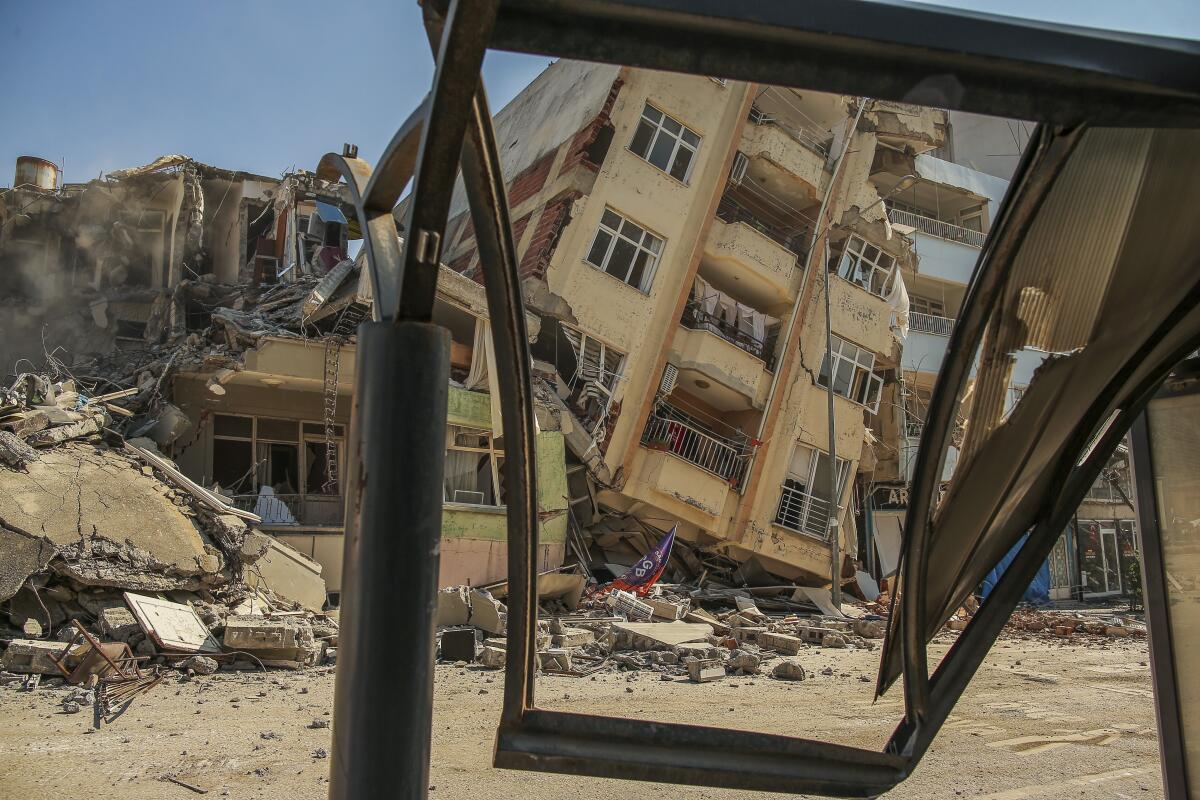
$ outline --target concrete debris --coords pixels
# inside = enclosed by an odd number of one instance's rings
[[[689,677],[692,682],[701,683],[719,680],[725,677],[725,670],[721,661],[717,659],[689,659],[687,667]]]
[[[777,678],[784,680],[801,681],[806,678],[806,673],[803,667],[798,663],[792,660],[783,660],[776,664],[772,670],[772,675]]]
[[[240,662],[228,650],[241,650],[265,665],[301,667],[322,663],[326,645],[337,646],[337,620],[325,615],[326,591],[319,566],[287,545],[255,529],[257,514],[240,509],[183,475],[150,438],[125,439],[121,433],[144,429],[161,442],[179,438],[181,424],[170,403],[150,408],[141,401],[161,383],[153,372],[133,380],[137,387],[103,391],[88,390],[71,378],[25,372],[0,391],[0,602],[0,640],[12,640],[0,656],[5,669],[23,673],[59,674],[49,656],[61,654],[77,620],[91,630],[104,652],[131,652],[203,676]],[[244,647],[222,643],[242,641],[247,625],[261,635]],[[199,652],[203,657],[171,658]],[[253,612],[248,621],[239,611]]]

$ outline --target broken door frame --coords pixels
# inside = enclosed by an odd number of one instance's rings
[[[1086,124],[1200,127],[1200,48],[1192,43],[992,17],[958,10],[840,0],[779,1],[733,7],[715,0],[426,0],[423,13],[438,62],[433,91],[397,133],[375,173],[350,153],[323,158],[321,176],[347,179],[364,232],[377,320],[360,330],[360,371],[352,428],[346,542],[347,579],[337,700],[331,798],[389,795],[426,796],[432,690],[433,605],[436,586],[444,401],[438,418],[438,389],[411,386],[445,382],[449,364],[428,324],[449,198],[459,157],[480,252],[497,356],[508,483],[509,640],[505,692],[494,762],[499,766],[668,782],[868,797],[892,788],[910,773],[982,660],[1028,581],[1070,515],[1063,502],[1050,509],[974,620],[930,680],[923,645],[923,608],[907,599],[897,610],[904,625],[905,718],[883,752],[766,734],[547,711],[534,706],[536,502],[529,357],[515,249],[496,144],[479,70],[486,47],[787,85],[1044,121],[1014,181],[1017,191],[982,256],[970,293],[977,305],[996,295],[1005,277],[987,266],[1016,247]],[[943,386],[958,383],[982,332],[982,317],[958,327]],[[943,440],[956,397],[935,397],[926,426],[926,442]],[[940,455],[922,451],[913,493],[918,505],[940,474]],[[414,185],[400,244],[390,213],[410,176]],[[1066,481],[1065,498],[1087,492],[1089,463]],[[1095,450],[1103,453],[1129,421],[1121,417]],[[396,537],[393,513],[413,520],[409,537]],[[437,431],[437,446],[410,429],[427,425]],[[920,535],[907,555],[921,565]],[[404,692],[396,691],[395,671],[407,675]],[[927,498],[911,519],[929,518]]]

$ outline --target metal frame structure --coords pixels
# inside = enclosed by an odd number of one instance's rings
[[[1178,646],[1168,617],[1171,597],[1163,555],[1159,500],[1155,484],[1156,473],[1147,414],[1141,414],[1131,429],[1131,450],[1138,530],[1142,549],[1142,572],[1156,708],[1163,779],[1167,798],[1188,797],[1188,781],[1183,719],[1179,699],[1179,673],[1176,667],[1176,650]],[[1165,386],[1155,397],[1162,398],[1194,394],[1200,390],[1200,365],[1193,358],[1172,376],[1181,378],[1179,387]]]
[[[1118,439],[1156,387],[1150,380],[1131,391],[1120,415],[1082,466],[1062,474],[1062,490],[983,607],[930,679],[925,649],[921,578],[928,563],[925,539],[957,394],[980,342],[989,308],[1003,286],[1007,264],[1086,125],[1200,127],[1200,47],[1191,43],[1050,25],[931,7],[846,0],[769,0],[741,5],[711,0],[424,0],[424,18],[438,64],[432,92],[397,132],[374,172],[351,151],[322,159],[320,176],[346,179],[363,229],[376,318],[359,329],[358,376],[350,438],[341,662],[337,682],[330,798],[427,796],[442,468],[449,362],[447,333],[430,322],[439,259],[451,190],[460,163],[476,234],[495,343],[506,454],[509,583],[508,652],[503,708],[495,750],[496,766],[715,786],[848,796],[878,796],[909,775],[981,662],[1029,580]],[[486,47],[779,84],[1043,121],[1013,183],[1012,196],[984,249],[929,412],[914,478],[904,570],[907,591],[895,611],[903,621],[905,717],[882,752],[768,734],[547,711],[534,706],[537,520],[530,364],[515,250],[497,148],[479,72]],[[413,189],[399,239],[392,211],[410,179]],[[1086,419],[1075,434],[1081,452],[1090,434]]]

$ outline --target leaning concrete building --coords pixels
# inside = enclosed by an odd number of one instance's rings
[[[612,66],[558,61],[496,115],[496,125],[528,308],[542,323],[532,351],[550,403],[558,405],[571,454],[570,505],[581,527],[592,529],[598,560],[618,560],[621,534],[639,521],[662,530],[676,524],[682,539],[739,563],[753,562],[773,575],[814,585],[830,580],[829,519],[835,515],[848,577],[858,542],[852,510],[857,475],[875,470],[873,422],[900,366],[903,293],[900,270],[916,261],[912,243],[889,225],[882,199],[896,183],[915,172],[914,159],[944,142],[945,115],[939,110],[875,101],[840,96]],[[464,197],[452,206],[443,259],[456,272],[478,278],[478,257]],[[832,373],[837,443],[830,461],[825,388]],[[826,361],[824,295],[827,285],[832,299],[833,365]],[[829,469],[837,470],[838,492],[829,496]]]

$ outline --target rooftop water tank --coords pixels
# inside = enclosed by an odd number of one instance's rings
[[[58,184],[58,167],[52,162],[41,158],[29,156],[19,156],[16,161],[16,169],[13,187],[34,188],[51,192],[56,191]]]

